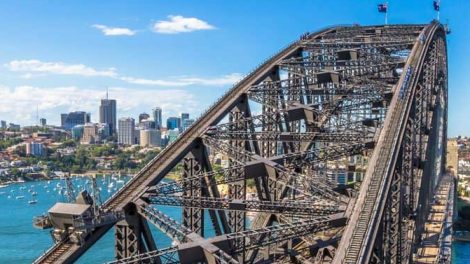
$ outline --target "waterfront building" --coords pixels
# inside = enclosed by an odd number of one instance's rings
[[[28,142],[30,143],[26,143],[26,153],[27,155],[38,156],[45,156],[46,153],[45,148],[43,143],[37,142]]]
[[[177,117],[169,117],[167,120],[167,129],[170,130],[178,129],[179,131],[181,119]]]
[[[152,111],[154,122],[155,120],[155,128],[157,129],[161,129],[163,125],[162,122],[162,108],[158,107],[155,107]]]
[[[87,113],[83,111],[74,111],[76,112],[65,113],[61,114],[61,127],[67,130],[71,130],[74,126],[79,125],[83,125],[90,122],[91,116],[90,118],[90,113]]]
[[[40,120],[40,124],[43,128],[44,127],[47,125],[47,120],[44,118],[40,118],[39,122]]]
[[[129,117],[125,118],[120,118],[118,122],[118,143],[120,144],[129,145],[133,145],[135,142],[135,121],[132,117]]]
[[[140,130],[140,146],[145,147],[149,147],[147,146],[154,147],[161,146],[161,134],[160,130],[152,129],[146,129],[144,130]]]
[[[116,133],[116,100],[114,99],[108,99],[108,95],[107,94],[106,99],[101,99],[101,103],[99,109],[99,116],[100,114],[99,121],[100,123],[104,123],[109,125],[109,129],[110,135],[115,135]]]
[[[6,129],[7,127],[7,122],[5,120],[1,120],[0,123],[0,128],[2,129]]]

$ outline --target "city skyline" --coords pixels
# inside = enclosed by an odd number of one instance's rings
[[[0,119],[23,125],[36,124],[36,104],[39,111],[39,116],[47,119],[49,124],[60,124],[58,113],[80,110],[90,112],[94,121],[98,115],[97,103],[101,98],[105,98],[105,88],[109,87],[110,96],[119,101],[118,117],[125,116],[137,117],[141,111],[149,112],[156,105],[163,107],[165,117],[178,115],[183,112],[190,112],[196,117],[238,80],[260,62],[307,31],[312,32],[333,24],[383,24],[383,15],[376,11],[377,1],[354,1],[338,0],[334,10],[328,5],[318,5],[316,1],[300,1],[306,10],[313,11],[299,13],[295,6],[281,1],[265,1],[265,4],[235,3],[213,6],[204,1],[198,4],[176,1],[163,5],[158,1],[84,3],[72,2],[58,6],[50,2],[30,2],[0,3],[0,13],[5,19],[18,22],[6,24],[0,34],[4,41],[0,45],[1,56],[0,63]],[[441,7],[441,21],[446,22],[448,18],[453,33],[449,35],[449,65],[461,65],[449,68],[450,79],[449,86],[449,136],[464,135],[470,130],[470,124],[462,122],[470,112],[465,102],[470,95],[466,78],[468,54],[458,52],[466,49],[463,43],[470,38],[470,34],[466,28],[464,10],[470,7],[469,1],[443,1]],[[389,1],[389,23],[427,23],[436,17],[431,1]],[[30,24],[35,24],[35,34],[30,34]],[[87,12],[91,7],[97,12]]]

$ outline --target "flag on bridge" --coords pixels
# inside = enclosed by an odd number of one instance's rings
[[[378,7],[378,12],[381,13],[387,13],[388,5],[387,3],[383,4],[379,4]]]
[[[433,6],[435,11],[440,11],[440,1],[438,0],[434,0],[433,2]]]

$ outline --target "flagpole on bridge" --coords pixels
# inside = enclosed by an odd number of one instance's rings
[[[386,1],[385,4],[386,4],[385,19],[385,25],[389,24],[388,23],[388,1]]]
[[[389,24],[388,23],[388,1],[385,1],[387,2],[378,5],[378,12],[381,13],[385,13],[385,25]]]
[[[437,21],[440,21],[440,2],[442,1],[438,0],[434,0],[433,5],[434,9],[437,13]]]

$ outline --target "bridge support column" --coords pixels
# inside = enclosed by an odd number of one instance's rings
[[[192,208],[184,207],[183,210],[182,224],[201,236],[204,236],[204,210],[199,208]],[[184,159],[183,162],[183,179],[191,177],[203,172],[203,164],[202,157],[192,150]],[[191,182],[191,186],[183,186],[184,191],[182,196],[187,196],[198,197],[202,196],[202,187],[204,184],[202,178],[199,182]]]
[[[192,177],[205,171],[212,171],[211,165],[209,160],[207,151],[202,141],[198,141],[190,152],[186,156],[183,160],[183,179]],[[194,197],[199,197],[203,196],[208,197],[220,198],[219,192],[215,184],[215,180],[213,176],[187,182],[186,180],[183,186],[183,196]],[[204,209],[200,208],[193,208],[183,207],[183,225],[189,228],[202,237],[204,236]],[[228,233],[229,229],[225,212],[208,209],[208,212],[216,235],[221,235],[223,232]]]
[[[148,226],[144,219],[142,219],[138,213],[134,204],[131,204],[124,209],[125,213],[125,219],[117,223],[115,229],[115,256],[117,260],[135,256],[148,251],[156,250],[156,245],[151,234]],[[158,259],[154,259],[152,263],[160,263]]]

